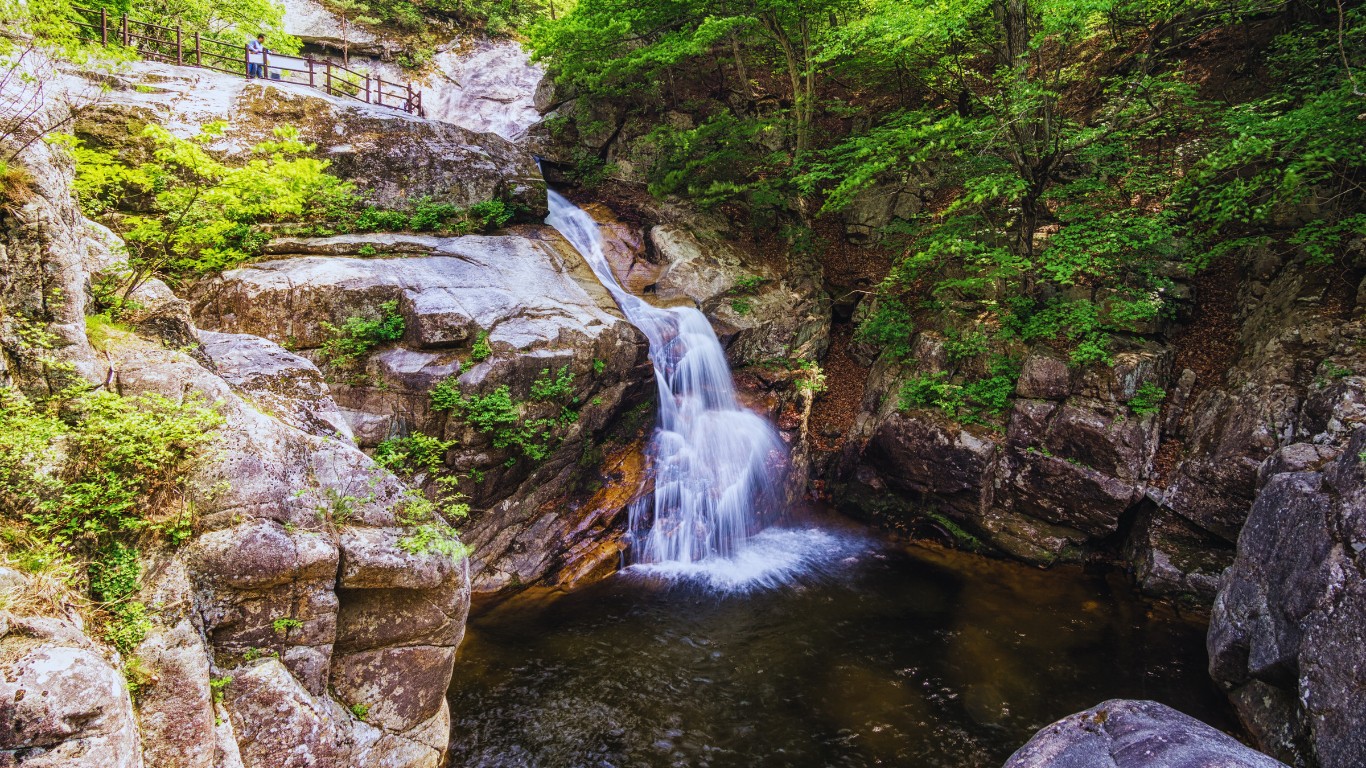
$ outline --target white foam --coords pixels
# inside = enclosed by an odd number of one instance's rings
[[[621,573],[627,577],[641,577],[673,583],[689,584],[716,591],[730,593],[782,588],[808,581],[834,576],[856,560],[856,556],[871,549],[871,543],[863,537],[815,528],[769,528],[751,537],[730,557],[710,557],[692,562],[670,561],[632,565]]]

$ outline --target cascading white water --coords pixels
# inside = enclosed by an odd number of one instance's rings
[[[655,493],[632,507],[629,522],[635,560],[645,563],[689,563],[715,557],[727,558],[736,555],[742,543],[763,526],[764,516],[778,508],[784,463],[781,443],[771,423],[739,404],[723,349],[705,316],[693,307],[657,308],[626,292],[617,281],[604,254],[599,226],[590,215],[550,190],[548,222],[580,252],[629,319],[648,339],[659,391],[658,419],[649,450],[655,479]]]

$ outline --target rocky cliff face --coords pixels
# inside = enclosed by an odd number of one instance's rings
[[[1357,625],[1362,608],[1359,515],[1366,411],[1361,404],[1366,362],[1361,351],[1366,294],[1362,243],[1354,243],[1347,254],[1348,269],[1314,268],[1302,254],[1256,247],[1230,257],[1195,281],[1182,323],[1123,340],[1111,368],[1077,369],[1047,349],[1027,349],[1010,408],[997,423],[965,425],[929,408],[903,408],[896,394],[912,375],[949,369],[944,327],[920,330],[905,362],[884,355],[873,360],[862,407],[841,455],[817,457],[849,510],[891,520],[946,519],[965,542],[1042,564],[1106,553],[1128,564],[1145,591],[1214,607],[1210,632],[1211,667],[1262,747],[1294,765],[1357,765],[1366,751],[1347,724],[1362,722]],[[1145,382],[1161,387],[1168,395],[1160,412],[1139,414],[1127,403]]]
[[[583,262],[551,231],[536,226],[500,236],[444,238],[385,235],[278,241],[272,246],[279,258],[230,271],[193,289],[194,316],[202,326],[232,333],[246,333],[285,343],[300,354],[315,358],[328,337],[326,325],[340,326],[349,317],[373,314],[382,303],[394,301],[407,329],[402,341],[371,354],[360,369],[331,372],[329,392],[337,401],[345,428],[361,448],[374,449],[387,439],[419,433],[456,442],[446,458],[447,470],[465,478],[460,487],[475,508],[464,530],[475,550],[472,572],[476,591],[497,591],[616,561],[616,551],[591,548],[602,562],[584,563],[565,553],[566,546],[600,528],[614,529],[616,510],[584,506],[589,489],[570,499],[579,475],[594,474],[590,485],[600,483],[594,466],[580,466],[582,456],[595,456],[628,412],[646,400],[650,375],[643,337],[624,319]],[[487,396],[506,386],[513,401],[532,403],[536,381],[570,380],[562,401],[547,404],[558,418],[563,407],[574,414],[574,422],[554,427],[548,456],[535,456],[451,411],[434,409],[430,393],[444,381],[468,395]],[[640,476],[622,477],[605,481],[641,485]],[[476,342],[489,345],[484,360],[472,350]],[[618,437],[630,443],[635,433]]]
[[[183,546],[146,552],[141,600],[154,608],[151,630],[127,659],[89,639],[78,615],[22,599],[41,586],[8,570],[2,575],[11,613],[0,613],[0,677],[8,682],[0,719],[7,723],[0,755],[29,764],[225,766],[437,766],[446,748],[448,709],[443,696],[469,602],[468,566],[440,554],[416,554],[400,544],[409,526],[398,517],[409,489],[352,444],[346,420],[311,363],[259,337],[205,333],[201,341],[186,304],[154,281],[134,295],[143,308],[128,331],[111,331],[97,350],[85,336],[85,316],[91,277],[118,262],[116,238],[82,218],[69,193],[70,167],[55,149],[37,141],[18,158],[34,182],[0,217],[3,383],[40,395],[70,382],[53,379],[53,359],[73,364],[69,374],[124,395],[154,392],[175,400],[196,396],[213,403],[225,419],[210,456],[187,480],[187,503],[197,510],[196,535]],[[134,705],[119,669],[135,659],[145,677]],[[328,512],[331,500],[351,492],[361,498],[342,525]],[[28,328],[50,332],[52,350],[35,351]]]
[[[464,207],[496,198],[521,206],[529,218],[545,214],[544,183],[530,153],[498,135],[327,95],[306,85],[252,80],[212,71],[137,61],[109,80],[112,88],[101,102],[82,113],[75,132],[92,145],[118,146],[131,140],[130,127],[153,122],[184,138],[195,135],[204,124],[225,121],[223,136],[210,147],[228,156],[246,157],[256,143],[271,139],[276,126],[299,128],[301,140],[318,145],[317,155],[331,162],[330,172],[356,183],[376,206],[401,207],[423,196]]]
[[[1355,277],[1306,268],[1301,257],[1277,257],[1260,248],[1241,254],[1195,288],[1198,310],[1190,325],[1156,329],[1151,336],[1125,339],[1110,368],[1076,369],[1058,354],[1040,348],[1026,352],[1011,406],[997,424],[965,425],[928,408],[901,408],[895,395],[912,375],[949,369],[943,328],[920,331],[905,362],[884,355],[873,362],[862,409],[843,455],[827,465],[861,500],[855,506],[895,502],[948,517],[992,548],[1040,564],[1083,557],[1086,552],[1110,548],[1130,562],[1144,590],[1161,595],[1186,595],[1203,604],[1212,599],[1261,482],[1257,472],[1274,452],[1298,440],[1297,430],[1311,419],[1305,405],[1323,381],[1354,382],[1360,364],[1341,356],[1360,330],[1346,321],[1360,312]],[[1137,413],[1128,403],[1145,383],[1162,388],[1169,395],[1159,413]],[[1224,306],[1199,292],[1227,292]],[[1211,335],[1225,336],[1211,347]]]

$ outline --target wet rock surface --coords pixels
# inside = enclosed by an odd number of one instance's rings
[[[1247,747],[1229,736],[1174,709],[1152,701],[1110,700],[1045,727],[1005,763],[1004,768],[1216,768],[1285,768],[1284,764]]]

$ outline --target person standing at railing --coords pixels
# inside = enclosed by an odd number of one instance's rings
[[[264,44],[265,34],[258,34],[256,38],[247,42],[248,62],[248,78],[255,77],[265,77],[264,55],[266,50]]]

